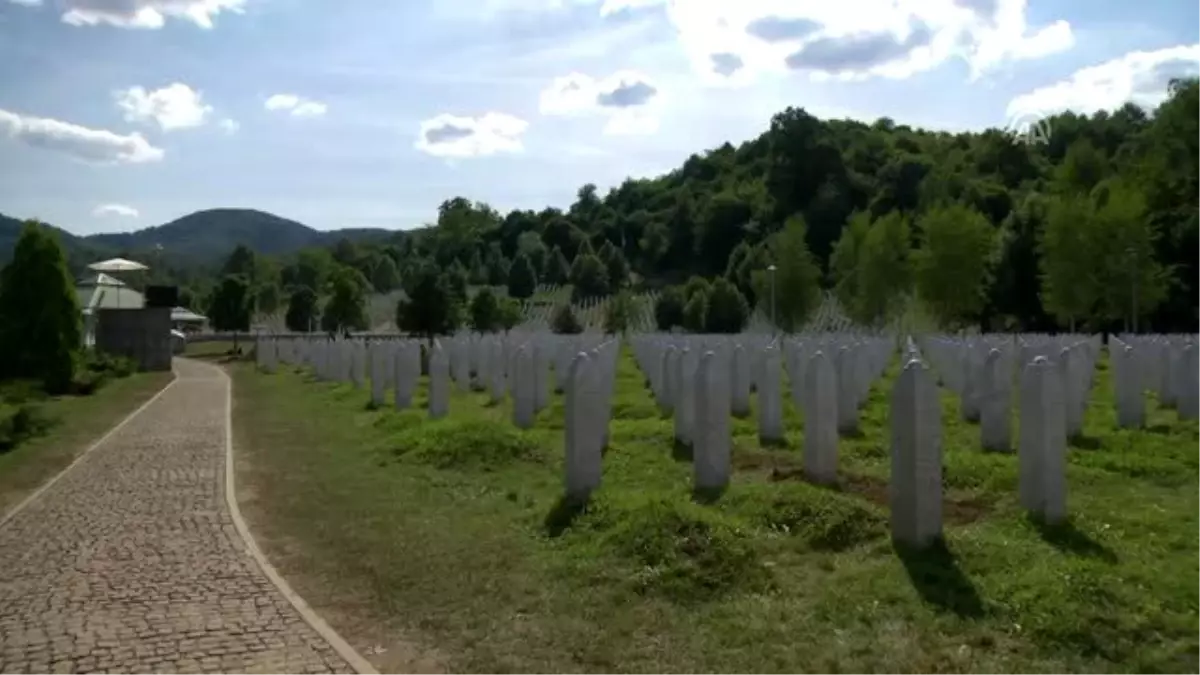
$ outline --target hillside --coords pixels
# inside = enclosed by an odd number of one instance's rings
[[[131,232],[98,234],[80,237],[55,226],[73,267],[105,257],[126,254],[149,259],[158,246],[162,246],[161,259],[175,268],[194,269],[216,267],[240,243],[263,255],[285,255],[311,246],[331,246],[343,238],[358,242],[381,241],[393,233],[380,229],[351,229],[340,231],[322,232],[295,221],[252,209],[210,209],[193,213],[168,223]],[[0,214],[0,263],[8,261],[22,224],[20,220]]]
[[[1153,111],[1132,104],[1087,116],[1068,112],[1047,118],[1044,142],[1026,143],[999,129],[957,133],[912,128],[885,118],[869,123],[853,120],[821,120],[796,107],[777,113],[764,133],[739,145],[728,143],[690,156],[679,168],[653,179],[628,179],[605,194],[590,183],[581,187],[573,204],[504,213],[467,197],[446,197],[435,225],[379,246],[342,247],[321,254],[358,269],[378,292],[421,277],[417,270],[441,270],[472,284],[503,284],[515,259],[526,258],[540,285],[570,284],[584,297],[605,296],[628,284],[648,291],[695,276],[733,281],[751,307],[763,307],[768,266],[779,266],[783,310],[812,297],[815,283],[832,292],[856,322],[878,325],[914,296],[945,325],[980,326],[993,330],[1051,331],[1079,326],[1091,330],[1120,330],[1135,322],[1143,330],[1196,331],[1198,262],[1198,82],[1194,79],[1171,82],[1169,98]],[[321,278],[314,257],[259,283],[291,285],[293,280]]]
[[[73,270],[77,271],[88,263],[106,257],[110,257],[116,253],[102,243],[87,240],[55,227],[57,233],[67,255],[69,264]],[[9,260],[24,222],[0,213],[0,265],[6,264]]]
[[[115,249],[132,251],[149,250],[161,245],[165,257],[208,263],[220,261],[240,243],[263,255],[287,254],[305,247],[332,244],[343,236],[359,241],[382,239],[391,233],[386,230],[355,229],[344,232],[321,232],[298,222],[253,209],[210,209],[193,213],[163,225],[130,232],[92,235],[85,240]]]

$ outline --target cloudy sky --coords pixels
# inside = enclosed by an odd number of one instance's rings
[[[650,176],[671,169],[694,151],[760,134],[772,114],[791,104],[823,117],[890,118],[902,123],[953,130],[1027,125],[1038,116],[1066,108],[1090,113],[1134,100],[1150,107],[1162,99],[1168,78],[1196,72],[1200,53],[1200,13],[1196,0],[607,0],[0,0],[0,214],[43,219],[80,234],[151,227],[205,207],[246,207],[267,210],[325,230],[346,227],[407,228],[431,219],[441,201],[456,194],[487,201],[500,209],[569,205],[579,185],[591,181],[606,190],[628,176]]]

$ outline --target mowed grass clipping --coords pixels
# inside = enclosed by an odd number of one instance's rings
[[[540,413],[535,429],[520,431],[511,424],[509,404],[489,405],[486,393],[453,392],[450,417],[429,422],[423,382],[410,410],[370,409],[367,390],[325,383],[289,369],[267,376],[247,364],[234,364],[236,440],[244,508],[269,557],[309,602],[381,669],[404,669],[418,653],[453,671],[658,671],[1198,671],[1197,427],[1151,401],[1147,430],[1116,431],[1109,374],[1101,362],[1082,437],[1068,450],[1069,524],[1048,529],[1025,517],[1017,505],[1017,457],[979,451],[977,426],[961,422],[955,398],[943,394],[946,546],[919,553],[893,548],[887,523],[888,397],[896,366],[872,390],[862,414],[862,435],[840,443],[840,486],[825,489],[800,481],[803,423],[790,400],[784,404],[789,438],[783,446],[760,447],[754,415],[734,421],[734,484],[710,504],[692,499],[690,463],[672,447],[672,421],[658,412],[630,355],[621,358],[602,485],[586,508],[562,501],[562,396]]]

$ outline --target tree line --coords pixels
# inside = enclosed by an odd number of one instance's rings
[[[1173,81],[1166,101],[1149,113],[1133,104],[1088,116],[1065,113],[1047,119],[1045,143],[1021,143],[1000,130],[955,134],[910,128],[883,118],[870,124],[849,120],[820,120],[795,107],[773,116],[768,130],[755,139],[693,155],[678,169],[654,179],[628,179],[602,197],[594,184],[583,185],[570,207],[500,212],[487,204],[457,197],[442,202],[436,222],[377,244],[339,243],[274,260],[241,247],[230,256],[212,301],[233,275],[242,278],[244,303],[268,314],[287,307],[289,327],[298,330],[365,326],[362,296],[402,289],[406,297],[397,308],[397,323],[433,332],[469,323],[469,287],[503,288],[502,297],[524,301],[542,285],[571,284],[573,300],[651,289],[662,290],[655,316],[660,327],[732,331],[756,308],[786,331],[800,327],[828,288],[855,322],[877,326],[914,301],[946,328],[976,325],[988,330],[1026,331],[1139,329],[1197,331],[1198,130],[1198,82],[1192,79]],[[450,299],[445,317],[423,310],[427,297]]]

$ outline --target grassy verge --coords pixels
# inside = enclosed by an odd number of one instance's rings
[[[734,421],[736,476],[728,493],[706,506],[691,501],[689,462],[672,456],[670,419],[661,418],[628,354],[620,364],[602,489],[582,514],[560,503],[562,397],[524,433],[511,426],[508,406],[488,407],[485,394],[454,394],[451,417],[432,423],[423,415],[424,390],[417,392],[417,411],[368,410],[365,393],[290,371],[264,376],[247,364],[235,364],[235,430],[244,509],[267,554],[306,599],[382,670],[437,668],[485,672],[668,671],[1196,671],[1198,667],[1197,427],[1152,404],[1147,431],[1115,431],[1111,384],[1102,364],[1082,438],[1069,451],[1069,525],[1050,529],[1027,520],[1016,506],[1016,457],[978,451],[978,428],[961,422],[952,396],[943,399],[947,547],[918,556],[894,549],[887,534],[887,393],[895,369],[871,393],[858,438],[842,441],[840,489],[821,489],[796,480],[803,425],[789,401],[787,447],[760,448],[753,418]]]
[[[183,357],[222,362],[226,362],[238,358],[233,354],[234,345],[232,341],[215,340],[211,341],[192,343],[186,343]],[[244,340],[238,342],[238,348],[244,355],[253,349],[253,341]]]
[[[165,386],[172,378],[171,372],[135,373],[109,382],[89,396],[66,396],[51,398],[37,404],[40,414],[50,427],[46,434],[28,440],[0,454],[0,515],[5,513],[72,462],[85,449],[117,423]]]

